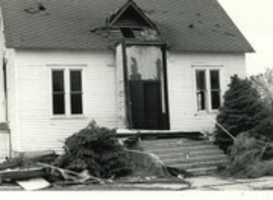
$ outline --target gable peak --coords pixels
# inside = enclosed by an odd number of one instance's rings
[[[154,29],[156,29],[156,26],[149,17],[147,17],[143,10],[132,0],[129,0],[122,6],[110,17],[109,21],[109,25],[113,27],[134,27],[139,28],[144,27]]]

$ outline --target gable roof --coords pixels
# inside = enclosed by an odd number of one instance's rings
[[[30,48],[55,49],[103,50],[108,49],[110,44],[107,36],[103,37],[97,33],[90,31],[106,24],[106,19],[122,7],[128,1],[126,0],[41,0],[0,0],[4,22],[4,30],[7,48]],[[230,52],[234,53],[249,52],[253,52],[253,48],[234,24],[216,0],[135,0],[136,4],[142,9],[146,16],[156,24],[162,36],[167,42],[171,50],[197,52]]]
[[[141,8],[139,8],[135,2],[131,0],[127,1],[117,12],[110,17],[109,25],[112,27],[114,26],[123,27],[121,26],[129,27],[133,25],[139,26],[148,27],[155,29],[156,29],[156,25],[147,17]],[[138,20],[134,20],[137,18],[138,18]]]

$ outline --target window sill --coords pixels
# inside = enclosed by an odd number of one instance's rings
[[[198,111],[198,112],[193,115],[195,116],[204,116],[213,115],[217,115],[219,112],[219,110],[213,110],[209,111]]]
[[[84,120],[88,118],[84,115],[72,115],[68,116],[64,115],[59,115],[61,116],[53,116],[49,119],[54,120]]]

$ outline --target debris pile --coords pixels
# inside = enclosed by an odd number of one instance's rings
[[[53,151],[47,151],[41,152],[20,154],[13,159],[9,159],[0,164],[0,184],[15,183],[27,190],[38,190],[47,188],[51,186],[54,187],[62,186],[98,184],[101,185],[114,185],[122,180],[129,184],[136,183],[146,183],[152,180],[156,181],[160,179],[166,179],[179,181],[185,183],[182,176],[177,173],[173,176],[173,172],[169,172],[167,167],[156,156],[137,150],[129,150],[117,139],[115,130],[111,130],[103,127],[98,127],[94,121],[84,129],[66,139],[64,146],[65,153],[59,156]]]
[[[72,184],[98,183],[104,183],[101,179],[91,176],[86,170],[80,173],[57,167],[53,165],[57,157],[56,152],[40,152],[35,156],[29,156],[29,154],[20,155],[14,159],[10,159],[0,164],[0,184],[12,183],[16,183],[24,187],[24,184],[28,184],[26,190],[32,182],[37,187],[30,187],[34,189],[32,190],[46,188],[52,185],[57,184],[67,185]],[[37,184],[42,182],[47,183],[41,185]]]
[[[233,145],[230,149],[230,154],[231,160],[230,165],[225,168],[222,173],[225,176],[230,176],[238,178],[257,178],[265,176],[273,176],[273,145],[271,141],[261,140],[263,139],[258,139],[252,136],[247,132],[238,135]]]

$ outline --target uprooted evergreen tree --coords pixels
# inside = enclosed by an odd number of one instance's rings
[[[128,156],[124,148],[119,142],[115,135],[115,130],[108,129],[103,127],[99,127],[95,122],[91,122],[88,127],[82,130],[70,137],[66,139],[65,144],[65,154],[56,161],[56,165],[60,167],[79,172],[86,170],[91,174],[97,177],[104,178],[111,178],[120,177],[128,175],[131,171],[131,164],[128,158]]]
[[[224,96],[224,104],[220,111],[219,115],[217,117],[217,122],[223,126],[229,132],[235,137],[239,134],[243,132],[249,131],[256,127],[260,124],[262,120],[266,118],[266,112],[262,101],[258,92],[253,86],[251,80],[247,79],[241,79],[237,76],[233,76],[231,79],[231,82],[229,86],[229,89]],[[227,151],[228,147],[233,143],[232,139],[218,126],[216,128],[216,142],[223,150]]]

